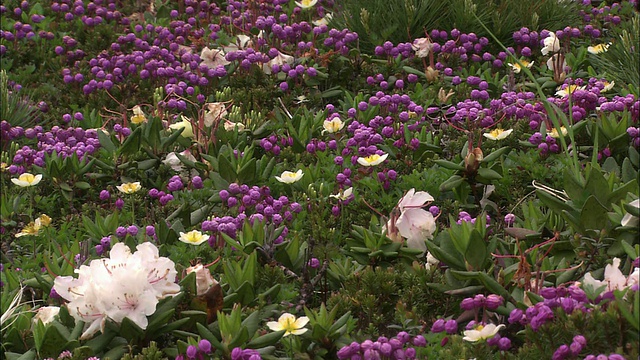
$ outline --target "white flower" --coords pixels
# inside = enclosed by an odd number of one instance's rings
[[[605,44],[601,43],[593,46],[589,46],[587,49],[589,53],[596,55],[607,51],[609,46],[609,44]]]
[[[132,183],[124,183],[118,186],[116,186],[117,189],[123,193],[128,194],[132,194],[140,190],[141,188],[140,182],[134,182]]]
[[[554,55],[548,59],[546,64],[548,69],[555,73],[556,73],[556,65],[558,62],[559,54]],[[567,65],[565,60],[563,58],[563,63],[557,65],[561,65],[557,72],[562,73],[564,73],[564,69]]]
[[[552,53],[558,52],[560,49],[560,42],[559,40],[553,32],[549,32],[549,36],[548,37],[544,39],[544,46],[541,50],[542,54],[546,55],[551,52]]]
[[[169,126],[170,129],[174,130],[178,130],[184,128],[184,131],[180,135],[186,138],[192,138],[194,137],[193,128],[190,119],[186,117],[183,115],[181,115],[181,122],[176,123]]]
[[[263,71],[267,74],[271,74],[272,72],[272,67],[273,65],[277,65],[281,66],[285,64],[287,64],[291,65],[294,61],[294,57],[289,55],[284,54],[278,51],[278,53],[275,57],[265,64],[263,64]]]
[[[547,135],[548,135],[554,138],[559,138],[561,133],[562,137],[566,136],[568,134],[568,130],[563,126],[561,126],[560,132],[555,128],[553,128],[549,130],[547,130]]]
[[[621,225],[624,226],[634,227],[638,227],[639,221],[638,217],[633,215],[629,213],[626,213],[621,221]],[[640,208],[640,199],[637,199],[629,203],[629,205],[638,208]]]
[[[213,277],[209,269],[205,267],[201,264],[197,264],[197,265],[187,268],[186,271],[187,274],[194,272],[196,277],[196,291],[198,296],[205,294],[210,288],[218,283]]]
[[[210,103],[205,104],[206,109],[204,116],[204,123],[206,127],[211,127],[215,122],[220,120],[226,116],[228,112],[227,112],[225,104],[220,102]]]
[[[505,138],[511,134],[513,130],[514,129],[505,130],[498,128],[495,129],[488,133],[484,133],[483,136],[491,140],[501,140]]]
[[[201,52],[200,56],[202,63],[211,69],[215,69],[219,66],[224,66],[230,64],[230,62],[226,60],[224,51],[221,49],[209,49],[208,47],[204,47]]]
[[[227,46],[223,47],[225,53],[228,53],[232,51],[244,50],[253,46],[253,43],[250,36],[245,35],[241,34],[236,36],[236,40],[235,43],[231,43]]]
[[[54,306],[45,306],[37,309],[36,314],[31,321],[36,322],[39,320],[45,325],[46,325],[54,320],[55,316],[57,316],[60,310],[60,307]]]
[[[282,336],[297,335],[305,334],[304,333],[309,330],[303,327],[309,322],[309,317],[303,316],[297,319],[295,316],[289,313],[283,313],[279,318],[277,322],[273,321],[267,322],[267,327],[273,331],[278,331],[285,330],[285,334]]]
[[[175,152],[170,152],[172,153],[167,154],[165,158],[162,162],[176,172],[180,172],[184,170],[184,166],[182,162],[178,157]],[[192,161],[196,161],[196,158],[192,155],[188,149],[180,153],[180,155]]]
[[[276,179],[280,182],[289,184],[294,183],[298,181],[302,178],[303,174],[302,170],[296,170],[298,171],[294,173],[289,171],[285,171],[280,175],[282,176],[275,176]]]
[[[610,90],[614,87],[615,83],[614,81],[608,82],[609,81],[604,81],[603,84],[604,86],[602,90],[601,89],[601,93],[604,92],[606,92]]]
[[[604,291],[622,290],[633,285],[638,283],[639,281],[640,268],[635,268],[633,273],[629,277],[625,277],[619,268],[621,260],[618,258],[613,258],[612,264],[608,264],[605,268],[604,274],[604,278],[602,281],[594,279],[590,272],[584,276],[583,286],[588,286],[596,290],[602,287],[605,287]]]
[[[133,124],[140,124],[147,121],[146,117],[145,117],[144,113],[139,105],[135,105],[132,109],[133,114],[134,114],[130,119]]]
[[[429,54],[432,48],[432,42],[427,38],[419,38],[414,40],[412,44],[412,48],[415,52],[416,57],[421,58],[427,57]]]
[[[333,194],[329,195],[330,198],[334,198],[343,201],[347,199],[352,195],[353,189],[354,188],[350,187],[346,189],[340,191],[340,193],[335,195]]]
[[[428,271],[429,270],[434,266],[438,265],[441,262],[436,258],[429,252],[427,252],[426,259],[425,267]]]
[[[318,20],[316,20],[312,22],[314,26],[328,25],[329,21],[332,19],[333,15],[332,13],[326,13],[324,17]]]
[[[182,232],[178,233],[180,234],[179,240],[188,244],[197,245],[199,245],[208,240],[210,236],[205,234],[203,234],[199,231],[197,230],[193,230],[191,231],[186,233]]]
[[[429,212],[422,208],[435,199],[429,193],[422,191],[415,192],[415,189],[411,189],[401,198],[397,206],[400,214],[395,223],[395,227],[401,236],[407,239],[407,247],[422,250],[423,254],[427,250],[425,240],[431,238],[436,228],[434,216]],[[393,224],[387,223],[387,229],[391,229]]]
[[[334,117],[333,119],[324,121],[323,124],[324,131],[328,132],[329,133],[335,133],[341,130],[344,126],[345,125],[343,121],[338,117]]]
[[[307,9],[312,7],[317,4],[317,0],[301,0],[300,2],[296,1],[295,0],[295,4],[299,7],[303,9]]]
[[[475,342],[491,338],[497,334],[500,330],[506,327],[503,323],[497,326],[494,324],[487,324],[485,325],[478,325],[475,329],[471,330],[465,330],[463,340],[471,342]]]
[[[147,316],[154,313],[159,299],[177,294],[181,287],[175,283],[177,272],[174,264],[170,259],[159,256],[158,249],[151,243],[147,242],[137,246],[137,251],[132,254],[129,248],[123,243],[117,243],[112,247],[109,258],[96,259],[90,262],[89,266],[83,265],[75,271],[79,277],[59,276],[54,280],[54,288],[61,297],[68,301],[66,305],[70,315],[77,320],[85,322],[85,327],[81,339],[86,339],[92,336],[99,330],[104,330],[106,320],[110,319],[119,323],[126,317],[144,330],[148,324]]]
[[[380,155],[376,154],[365,157],[360,157],[356,160],[360,165],[368,167],[377,165],[385,161],[388,156],[388,154],[384,153],[386,154]]]
[[[21,187],[28,187],[37,185],[42,179],[42,175],[41,174],[33,175],[29,173],[23,173],[17,178],[12,178],[11,181],[16,185],[17,185]]]
[[[556,96],[562,97],[566,97],[570,94],[577,90],[583,90],[586,88],[583,86],[581,87],[577,85],[568,85],[563,88],[561,86],[556,92]]]
[[[237,128],[239,133],[240,132],[243,131],[245,128],[244,124],[237,122],[225,121],[224,125],[223,125],[225,130],[228,131],[233,131]]]
[[[508,63],[508,65],[512,68],[513,72],[517,74],[520,73],[522,68],[520,64],[527,68],[531,68],[534,63],[533,61],[531,62],[524,60],[520,60],[520,63]]]

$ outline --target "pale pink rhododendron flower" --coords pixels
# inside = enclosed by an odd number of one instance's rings
[[[559,40],[553,32],[550,32],[548,37],[544,39],[544,46],[541,50],[542,54],[545,55],[552,53],[558,52],[560,49],[560,42]]]
[[[205,126],[210,127],[217,121],[224,118],[228,114],[225,104],[220,102],[210,103],[205,104],[206,110],[204,114],[204,122]]]
[[[622,290],[639,283],[640,269],[636,267],[632,273],[627,278],[619,268],[621,260],[618,258],[613,258],[612,264],[608,264],[605,268],[603,281],[594,279],[591,273],[587,273],[584,277],[583,285],[592,287],[595,290],[605,286],[604,291]]]
[[[421,58],[427,57],[429,54],[432,48],[432,42],[427,38],[419,38],[414,40],[412,44],[412,48],[415,52],[416,57]]]
[[[37,309],[36,314],[32,320],[35,324],[39,319],[45,325],[46,325],[53,321],[55,316],[59,315],[60,307],[54,306],[46,306]]]
[[[200,58],[202,59],[202,63],[213,70],[219,66],[225,66],[231,63],[227,60],[226,60],[224,51],[221,49],[209,49],[208,47],[204,47],[201,52]]]
[[[287,64],[291,65],[294,61],[294,57],[289,55],[283,54],[282,52],[278,52],[277,56],[276,56],[268,62],[267,63],[263,65],[263,71],[267,74],[271,74],[272,72],[272,66],[275,65],[281,66],[285,64]]]
[[[394,227],[397,235],[398,234],[407,240],[407,247],[422,250],[423,254],[427,249],[425,239],[430,239],[435,231],[436,227],[435,220],[432,214],[428,211],[422,208],[435,199],[429,193],[422,191],[415,192],[415,189],[410,189],[402,198],[399,202],[397,208],[400,214],[392,225],[393,218],[387,223],[386,228],[389,232],[393,232]],[[389,234],[392,236],[396,234]]]
[[[197,265],[186,268],[186,274],[195,273],[196,279],[196,291],[198,296],[203,295],[213,286],[214,286],[218,283],[211,274],[210,270],[201,264],[197,264]]]
[[[79,277],[59,276],[54,280],[54,289],[63,298],[68,301],[66,305],[70,315],[76,319],[85,323],[85,327],[81,339],[91,338],[98,330],[104,331],[107,318],[119,323],[126,317],[144,330],[148,324],[147,316],[153,314],[160,299],[178,294],[181,288],[175,281],[177,273],[174,262],[165,257],[160,257],[158,250],[152,243],[146,242],[137,246],[137,251],[133,254],[124,243],[115,243],[110,252],[110,257],[91,261],[89,266],[83,265],[75,271]]]

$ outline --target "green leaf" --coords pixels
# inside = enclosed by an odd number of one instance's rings
[[[583,228],[600,230],[605,228],[607,222],[607,218],[606,216],[607,210],[594,195],[590,195],[587,199],[581,211],[580,216],[580,221]]]
[[[101,148],[105,149],[108,153],[115,153],[117,149],[113,142],[112,141],[109,135],[105,134],[102,130],[98,130],[97,132],[98,138]]]
[[[450,161],[446,160],[439,159],[434,161],[437,164],[442,167],[447,169],[459,171],[463,171],[464,170],[464,166],[459,163],[454,163]]]
[[[272,332],[254,339],[249,342],[246,346],[246,348],[253,349],[257,349],[262,348],[268,346],[275,345],[282,338],[286,331],[281,329],[280,331]]]
[[[454,175],[450,177],[450,178],[440,185],[439,189],[441,192],[445,192],[458,187],[459,186],[464,182],[464,178],[458,175]]]
[[[464,255],[465,259],[475,270],[479,270],[483,269],[483,266],[486,261],[487,253],[486,245],[479,232],[475,228],[471,233],[469,240],[469,244],[466,251]]]
[[[502,175],[501,175],[497,172],[491,169],[487,168],[482,168],[482,167],[478,169],[478,176],[479,176],[489,181],[502,179]]]
[[[508,153],[511,149],[512,148],[506,146],[495,150],[482,159],[481,163],[490,163],[499,158],[500,156],[508,154]]]

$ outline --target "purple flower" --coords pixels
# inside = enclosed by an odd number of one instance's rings
[[[202,339],[198,344],[199,349],[203,352],[207,354],[211,352],[211,348],[212,348],[211,344],[208,340],[204,339]]]
[[[186,351],[186,354],[189,359],[195,359],[197,355],[198,350],[195,346],[191,345],[189,345]]]
[[[116,229],[116,236],[120,237],[121,238],[125,237],[127,234],[127,229],[124,227],[121,226]]]
[[[138,227],[134,225],[132,225],[127,228],[127,232],[132,236],[136,236],[138,232]]]
[[[458,328],[458,324],[457,324],[456,320],[449,320],[445,323],[444,328],[445,326],[445,331],[449,334],[453,334],[457,332]]]
[[[109,199],[110,197],[110,193],[106,190],[102,190],[99,196],[100,200],[105,201]]]
[[[314,269],[318,268],[320,265],[320,260],[314,257],[308,261],[308,266]]]
[[[118,198],[115,203],[115,207],[119,210],[123,209],[124,203],[123,199],[119,198]]]
[[[563,344],[556,350],[552,356],[552,360],[561,360],[566,359],[569,355],[570,357],[570,351],[569,347],[565,344]]]
[[[445,320],[443,319],[439,319],[435,321],[431,328],[431,332],[435,333],[439,333],[445,331]]]
[[[485,303],[486,308],[490,310],[494,310],[496,309],[504,303],[504,299],[500,296],[495,294],[492,294],[487,296]]]

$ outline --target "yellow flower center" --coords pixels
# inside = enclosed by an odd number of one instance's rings
[[[290,333],[298,329],[295,326],[295,319],[293,318],[287,318],[285,321],[285,322],[282,327],[286,332],[286,333]]]
[[[372,163],[378,160],[381,156],[377,154],[373,154],[373,155],[368,156],[363,159],[368,163]]]
[[[197,231],[193,231],[186,234],[185,233],[186,240],[190,242],[195,243],[199,242],[202,238],[202,235],[196,232]]]
[[[484,327],[483,325],[478,325],[476,328],[477,331],[482,331]]]
[[[302,0],[301,3],[303,6],[307,7],[311,6],[311,4],[312,0]]]
[[[495,138],[496,138],[505,131],[502,129],[497,128],[497,129],[492,130],[489,134],[490,135]]]
[[[572,93],[577,89],[578,89],[578,85],[569,85],[565,90],[567,94],[571,94]]]
[[[284,179],[285,178],[288,178],[295,179],[297,175],[296,173],[287,173],[283,174]]]
[[[24,181],[30,184],[32,184],[35,180],[35,176],[29,173],[24,173],[20,175],[19,178],[20,181]]]

